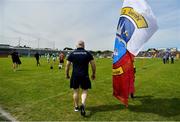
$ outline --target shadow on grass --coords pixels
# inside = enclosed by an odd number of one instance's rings
[[[138,96],[134,99],[141,102],[141,105],[129,105],[128,109],[131,111],[135,112],[150,113],[157,114],[161,116],[168,117],[170,117],[180,115],[180,99],[178,98],[168,98],[170,99],[162,98],[154,98],[150,96],[151,97],[145,97],[145,99],[142,95],[142,97],[138,97]]]
[[[34,70],[28,69],[17,69],[16,72],[28,71],[32,71]]]
[[[88,112],[86,117],[89,117],[99,112],[104,112],[111,111],[122,110],[126,109],[125,105],[121,104],[114,104],[116,105],[110,104],[112,105],[102,105],[87,107],[86,109],[91,112]],[[148,98],[153,96],[136,96],[136,98]]]
[[[89,107],[87,107],[87,110],[90,112],[88,112],[86,117],[90,117],[96,113],[101,112],[112,111],[121,110],[125,109],[125,106],[121,104],[118,104],[114,105],[101,105]]]
[[[136,96],[134,100],[136,101],[140,101],[142,103],[139,105],[129,105],[128,109],[133,112],[146,113],[151,113],[166,117],[171,117],[180,115],[180,107],[179,102],[180,104],[180,98],[173,98],[169,99],[163,98],[153,98],[153,96]],[[87,110],[91,112],[88,112],[86,117],[90,117],[95,114],[99,112],[105,112],[110,111],[123,110],[127,108],[123,105],[121,104],[117,104],[115,105],[101,105],[97,106],[87,107]]]

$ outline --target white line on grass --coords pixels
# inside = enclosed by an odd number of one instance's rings
[[[15,118],[11,116],[11,114],[7,112],[0,107],[0,116],[5,120],[3,121],[7,121],[18,122]]]

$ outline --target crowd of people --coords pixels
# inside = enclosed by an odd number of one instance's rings
[[[45,57],[47,58],[47,62],[49,65],[51,61],[51,65],[49,66],[54,67],[56,60],[59,60],[58,68],[61,69],[63,68],[64,64],[64,57],[65,59],[64,54],[63,52],[60,52],[58,57],[55,53],[54,55],[54,53],[50,55],[49,52]],[[22,63],[20,59],[20,54],[15,50],[14,49],[11,53],[11,55],[13,66],[13,71],[16,71],[21,64]],[[34,56],[36,60],[36,65],[39,66],[40,66],[40,58],[41,56],[39,52],[36,52],[34,55]],[[52,62],[51,60],[52,57]],[[51,69],[53,69],[52,67]]]
[[[172,51],[174,52],[170,51],[160,51],[152,52],[144,51],[140,51],[137,56],[138,57],[143,57],[156,58],[163,58],[165,56],[169,56],[169,57],[173,56],[174,58],[178,57],[179,53],[178,51],[176,52]]]
[[[171,60],[171,64],[174,64],[174,55],[172,53],[166,52],[164,56],[163,57],[163,64],[169,64]]]
[[[50,69],[53,69],[55,64],[56,60],[59,60],[58,68],[61,69],[62,69],[64,65],[64,61],[65,57],[63,52],[60,52],[59,55],[55,54],[56,53],[51,54],[47,53],[45,56],[47,59],[47,63],[50,64]],[[50,59],[51,61],[51,56],[52,58],[52,63],[51,63]]]

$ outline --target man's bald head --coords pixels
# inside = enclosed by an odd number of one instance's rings
[[[84,48],[85,46],[84,41],[80,40],[79,42],[78,40],[76,47],[79,48]]]

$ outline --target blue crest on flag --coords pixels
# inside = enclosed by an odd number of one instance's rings
[[[134,24],[127,18],[125,17],[120,17],[119,22],[117,28],[117,30],[115,42],[114,52],[113,59],[113,63],[115,63],[120,60],[125,53],[126,53],[127,49],[127,44],[128,42],[131,38],[134,32],[135,28]]]

